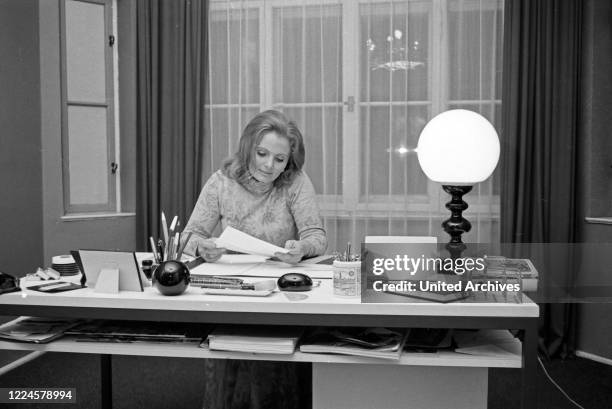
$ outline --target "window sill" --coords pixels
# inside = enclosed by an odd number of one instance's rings
[[[588,223],[593,224],[604,224],[611,225],[612,223],[612,217],[585,217],[585,221]]]
[[[433,219],[448,219],[450,216],[450,212],[446,211],[437,212],[433,211],[405,210],[358,210],[353,211],[340,209],[321,209],[321,216],[329,218],[348,219],[356,218],[357,219],[392,219],[426,221]],[[487,213],[463,213],[463,216],[472,223],[479,221],[494,221],[498,222],[500,217],[498,212],[489,212]]]
[[[114,212],[102,212],[100,213],[78,213],[68,214],[61,217],[61,220],[66,222],[77,221],[90,220],[107,219],[111,219],[131,217],[135,217],[137,213],[129,212],[120,212],[122,213]]]

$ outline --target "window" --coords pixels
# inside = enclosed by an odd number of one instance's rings
[[[412,218],[424,221],[422,234],[431,232],[438,219],[449,217],[444,205],[446,198],[438,185],[429,181],[421,171],[414,150],[421,130],[433,116],[448,109],[463,108],[478,111],[500,129],[503,0],[412,0],[390,1],[366,0],[258,0],[229,1],[211,1],[209,36],[211,86],[207,101],[208,117],[213,143],[208,174],[218,168],[222,158],[234,152],[244,124],[258,111],[269,108],[281,109],[296,120],[304,133],[307,152],[306,170],[315,185],[324,216],[338,219],[381,220],[389,234],[395,227],[394,219]],[[467,213],[489,223],[499,217],[498,181],[495,176],[474,188]],[[353,226],[351,235],[362,228]],[[481,242],[491,237],[477,237]]]
[[[62,99],[62,141],[64,208],[66,214],[97,212],[119,212],[118,200],[117,149],[118,123],[116,119],[116,87],[114,61],[113,9],[111,0],[65,0],[61,2],[61,65]]]

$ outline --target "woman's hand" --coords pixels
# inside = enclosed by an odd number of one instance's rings
[[[196,251],[196,256],[200,256],[204,258],[208,262],[216,262],[226,251],[226,249],[217,247],[215,242],[211,239],[206,239],[198,241]]]
[[[290,264],[295,264],[299,263],[304,255],[304,252],[299,242],[294,240],[288,240],[285,244],[285,248],[290,251],[287,253],[282,253],[278,252],[273,255],[283,262]]]

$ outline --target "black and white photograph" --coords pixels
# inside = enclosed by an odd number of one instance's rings
[[[612,403],[612,15],[610,0],[0,0],[0,408],[166,409],[605,409]]]

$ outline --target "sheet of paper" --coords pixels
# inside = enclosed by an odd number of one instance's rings
[[[270,266],[275,268],[288,269],[294,269],[297,271],[303,272],[307,270],[310,271],[326,271],[328,272],[333,271],[333,265],[318,264],[314,264],[301,262],[294,265],[278,261],[271,260],[267,259],[265,263],[266,266]]]
[[[246,254],[223,254],[217,263],[224,264],[257,264],[262,263],[266,261],[267,257],[258,255]]]
[[[268,277],[277,278],[287,273],[294,272],[299,272],[307,275],[314,279],[329,278],[333,278],[333,267],[328,265],[326,269],[322,269],[319,267],[314,267],[311,265],[306,265],[300,266],[277,262],[265,262],[267,263],[262,263],[255,266],[242,274],[246,276],[261,277]]]
[[[225,255],[218,261],[212,264],[207,262],[199,265],[189,271],[194,275],[227,276],[242,275],[259,264],[257,263],[248,263],[222,262],[221,260]]]
[[[231,250],[249,254],[270,257],[273,257],[276,252],[287,253],[288,250],[256,238],[229,226],[228,226],[217,239],[216,243],[218,247],[223,247]]]

